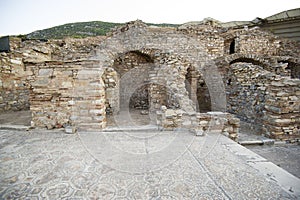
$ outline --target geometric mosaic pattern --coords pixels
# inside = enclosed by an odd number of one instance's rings
[[[0,130],[0,199],[291,199],[295,198],[284,192],[279,186],[259,175],[256,170],[247,165],[246,161],[229,151],[226,147],[226,143],[232,141],[218,134],[209,134],[203,137],[193,137],[192,142],[185,146],[185,151],[168,164],[157,170],[152,170],[141,172],[119,170],[108,162],[111,155],[107,155],[105,162],[95,155],[102,152],[96,152],[89,148],[96,148],[93,140],[89,146],[88,141],[83,141],[84,137],[91,137],[93,133],[69,135],[59,131],[35,130],[28,132],[24,131]],[[132,149],[133,146],[139,147],[139,143],[131,141],[120,133],[116,133],[119,142],[126,141],[121,148]],[[162,145],[169,138],[173,137],[172,133],[159,137],[156,142]],[[174,151],[161,155],[161,163],[172,156],[172,152],[177,152],[175,147]],[[183,132],[178,137],[183,140],[192,136]],[[132,160],[123,162],[131,162],[134,170],[133,164],[139,161]],[[115,160],[115,156],[112,151],[111,160]],[[159,166],[160,163],[153,163],[154,166]],[[178,147],[185,144],[178,143]],[[109,150],[104,153],[109,154]]]

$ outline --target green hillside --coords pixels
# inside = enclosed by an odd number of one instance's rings
[[[124,25],[121,23],[116,23],[97,21],[94,21],[90,22],[85,22],[71,23],[53,27],[48,29],[40,30],[33,32],[25,36],[29,39],[59,39],[67,37],[80,38],[82,38],[92,36],[106,35],[106,33],[110,31],[113,28],[117,26]],[[153,25],[165,27],[168,26],[175,27],[179,25],[171,24],[152,24],[148,23],[148,25]]]

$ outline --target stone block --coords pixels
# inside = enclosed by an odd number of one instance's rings
[[[22,61],[20,60],[11,59],[10,62],[13,64],[18,65],[22,65]]]
[[[290,124],[292,121],[292,119],[275,119],[274,122],[279,125],[281,125]]]
[[[51,76],[53,72],[53,69],[40,69],[38,73],[39,76]]]
[[[229,124],[236,125],[240,124],[240,119],[238,118],[231,118],[228,120]]]
[[[49,86],[50,82],[50,79],[46,77],[42,78],[40,76],[40,78],[33,82],[31,85],[35,87],[43,87],[41,86],[45,87]]]
[[[77,128],[73,126],[66,126],[65,128],[65,132],[68,134],[75,134],[77,132]]]
[[[195,129],[191,128],[193,129],[189,129],[191,133],[194,133],[196,137],[197,136],[205,136],[205,131],[204,131],[201,129]]]
[[[200,126],[207,126],[209,123],[209,121],[201,120],[199,123]]]
[[[288,99],[292,101],[298,101],[299,99],[299,97],[295,96],[289,96]],[[300,96],[300,95],[299,94],[299,96]]]
[[[169,109],[167,109],[165,113],[166,117],[171,117],[172,115],[172,117],[176,115],[176,114],[175,110]]]
[[[282,83],[277,81],[272,81],[271,84],[272,86],[281,87],[285,86],[286,85]]]
[[[281,114],[282,112],[281,108],[280,108],[273,106],[270,105],[270,106],[267,105],[265,106],[266,110],[270,111],[274,113]]]
[[[73,86],[72,82],[68,81],[64,81],[61,83],[61,87],[64,88],[70,88],[70,90]]]

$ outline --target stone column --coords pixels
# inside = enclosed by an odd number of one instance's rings
[[[190,98],[196,105],[198,104],[197,101],[198,101],[197,98],[197,86],[198,78],[196,74],[192,74],[191,76],[190,89]]]

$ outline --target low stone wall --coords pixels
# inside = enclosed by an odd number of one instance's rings
[[[218,131],[232,139],[235,140],[238,138],[238,133],[240,125],[239,123],[240,121],[239,119],[234,117],[232,114],[220,112],[196,113],[197,112],[187,113],[180,109],[168,109],[164,106],[162,106],[161,110],[157,112],[157,123],[159,127],[163,130],[174,130],[178,128],[184,128],[188,129],[192,132],[199,136],[204,135],[206,131]]]

